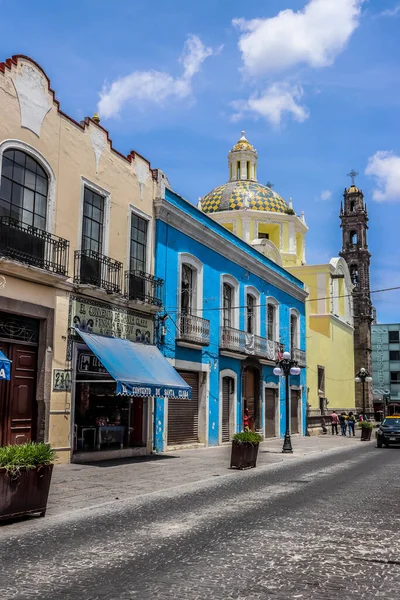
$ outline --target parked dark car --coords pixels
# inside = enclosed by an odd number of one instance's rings
[[[377,447],[381,448],[383,444],[385,447],[389,447],[390,444],[400,444],[400,415],[392,415],[394,416],[389,416],[384,419],[377,431]]]

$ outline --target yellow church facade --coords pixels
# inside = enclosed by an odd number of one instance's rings
[[[229,179],[227,183],[216,188],[199,200],[198,208],[275,262],[284,267],[306,284],[309,294],[307,302],[307,344],[306,357],[309,422],[312,430],[314,422],[316,432],[320,431],[321,415],[329,414],[331,410],[354,410],[355,405],[354,382],[354,357],[352,284],[348,266],[343,258],[332,258],[328,264],[306,265],[306,236],[308,229],[303,212],[300,216],[295,213],[291,198],[288,203],[271,186],[260,184],[257,180],[258,153],[243,133],[228,155],[228,167]]]

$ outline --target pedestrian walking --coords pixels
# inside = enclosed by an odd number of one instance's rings
[[[341,430],[341,434],[342,436],[346,436],[347,424],[347,416],[345,412],[342,412],[339,417],[339,419]]]
[[[333,436],[336,432],[336,435],[338,435],[338,430],[339,418],[335,410],[334,410],[331,415],[331,420],[332,434]]]
[[[355,437],[355,424],[356,420],[355,416],[352,411],[350,411],[348,417],[347,424],[348,422],[348,430],[350,438],[352,434],[353,437]]]

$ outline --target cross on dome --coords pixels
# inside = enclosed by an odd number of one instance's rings
[[[355,177],[359,175],[360,174],[353,169],[346,175],[349,177],[351,177],[352,182],[352,186],[355,186]]]

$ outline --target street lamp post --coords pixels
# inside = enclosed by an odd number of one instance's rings
[[[289,376],[292,375],[296,376],[300,374],[301,370],[298,366],[296,361],[292,359],[289,352],[284,352],[281,360],[277,361],[276,366],[273,371],[275,376],[285,376],[286,396],[286,428],[284,441],[282,451],[282,453],[293,453],[290,431],[290,407],[289,384]]]
[[[355,382],[358,383],[362,382],[362,392],[363,414],[363,419],[365,419],[366,415],[365,416],[366,411],[365,406],[365,382],[369,383],[372,382],[372,378],[368,372],[364,367],[362,367],[355,377]]]

